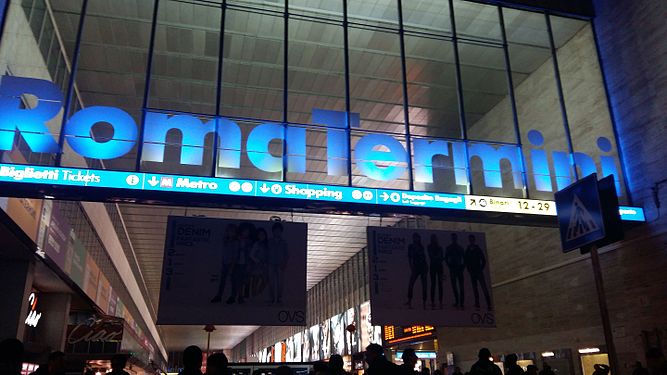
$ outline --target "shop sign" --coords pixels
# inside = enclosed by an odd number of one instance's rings
[[[42,316],[42,313],[37,311],[38,303],[38,299],[36,293],[32,292],[29,296],[28,300],[30,305],[30,309],[28,315],[25,320],[25,324],[31,327],[37,327],[38,323]]]
[[[69,326],[67,334],[67,344],[74,345],[81,343],[102,342],[121,342],[123,335],[123,321],[119,319],[107,318],[92,318],[85,322]]]
[[[385,342],[389,345],[414,341],[423,341],[428,338],[435,337],[435,327],[427,325],[416,325],[404,327],[389,325],[383,326],[383,337]]]
[[[326,132],[326,175],[347,177],[352,169],[361,176],[375,181],[390,182],[409,176],[416,185],[443,182],[434,173],[434,158],[446,158],[453,191],[468,191],[471,184],[471,161],[481,161],[482,185],[487,188],[553,192],[572,183],[575,163],[583,175],[599,173],[603,176],[614,175],[619,196],[623,194],[617,159],[612,153],[612,141],[602,136],[597,139],[598,155],[543,150],[544,136],[537,130],[528,131],[528,144],[523,150],[516,144],[496,144],[445,139],[412,137],[410,151],[404,146],[405,139],[384,133],[362,133],[352,148],[348,130],[360,127],[360,114],[317,109],[312,110],[313,126],[264,123],[254,126],[247,136],[243,135],[240,125],[228,118],[173,114],[146,110],[141,133],[132,116],[119,108],[103,106],[89,106],[73,114],[59,131],[71,149],[82,157],[96,159],[118,159],[139,148],[142,162],[158,165],[166,164],[167,134],[175,130],[181,133],[180,158],[173,167],[204,166],[205,140],[209,134],[216,134],[215,177],[160,174],[136,171],[122,172],[69,168],[6,164],[0,166],[0,182],[44,184],[76,187],[198,193],[384,205],[519,213],[556,216],[550,201],[514,200],[481,206],[480,197],[491,203],[491,198],[434,192],[422,192],[220,178],[241,169],[241,160],[247,159],[254,169],[261,172],[305,175],[308,156],[307,131]],[[11,150],[19,133],[33,152],[54,154],[61,153],[63,147],[46,124],[58,116],[62,108],[63,98],[59,88],[48,80],[3,76],[0,82],[0,150]],[[92,137],[92,128],[101,122],[113,127],[112,139]],[[21,103],[21,96],[26,94],[36,96],[40,105],[26,110]],[[280,141],[286,147],[280,156],[273,155],[270,145]],[[501,164],[510,166],[512,178],[504,180],[505,171]],[[523,165],[531,165],[529,172]]]

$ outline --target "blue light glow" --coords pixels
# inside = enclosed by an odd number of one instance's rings
[[[603,176],[614,175],[618,196],[625,194],[620,184],[619,163],[613,152],[613,141],[604,137],[597,138],[596,143],[600,153],[593,155],[581,152],[571,153],[559,150],[546,150],[543,133],[531,129],[527,134],[529,144],[524,155],[518,145],[459,141],[455,140],[411,138],[413,155],[408,154],[402,142],[392,135],[375,132],[362,136],[351,151],[350,139],[358,136],[350,130],[360,127],[360,114],[320,109],[312,109],[312,122],[317,125],[296,126],[287,124],[264,123],[250,128],[245,146],[240,125],[229,119],[217,116],[203,119],[194,115],[172,114],[146,111],[142,140],[137,139],[137,126],[130,115],[118,108],[106,107],[88,107],[74,114],[65,124],[62,130],[63,136],[75,152],[85,157],[97,159],[111,159],[123,157],[132,150],[137,141],[142,141],[142,161],[164,163],[168,134],[173,131],[179,132],[180,141],[173,145],[180,148],[180,165],[200,166],[204,164],[205,140],[212,133],[217,136],[217,168],[241,169],[241,155],[244,150],[255,169],[270,173],[281,172],[286,163],[288,172],[306,175],[308,162],[319,162],[324,156],[309,151],[308,147],[324,148],[321,143],[314,145],[308,144],[311,134],[326,134],[326,167],[328,176],[347,176],[351,167],[350,154],[354,155],[354,162],[361,176],[378,181],[389,181],[405,177],[411,156],[413,160],[414,183],[434,183],[434,157],[442,157],[454,172],[455,185],[469,187],[470,160],[480,161],[484,187],[500,189],[524,189],[524,169],[522,157],[530,168],[536,191],[548,192],[564,188],[574,181],[574,164],[582,177],[596,172]],[[48,121],[57,122],[63,99],[58,87],[47,80],[5,76],[0,81],[0,150],[12,150],[17,142],[16,135],[20,134],[32,152],[57,153],[62,152],[54,135],[47,125]],[[115,135],[107,142],[96,140],[91,134],[91,127],[100,122],[110,123]],[[22,96],[28,94],[37,98],[32,109],[23,109]],[[512,182],[503,182],[503,176],[512,173]],[[228,171],[217,172],[229,175]]]
[[[194,196],[201,194],[229,196],[249,196],[267,198],[336,202],[377,206],[394,206],[451,210],[494,211],[488,207],[475,208],[465,202],[472,198],[479,200],[479,196],[381,189],[282,182],[275,182],[239,179],[220,178],[99,170],[8,164],[0,164],[0,183],[25,184],[36,184],[54,186],[66,186],[82,189],[129,189],[133,190],[188,193]],[[643,208],[622,206],[618,208],[622,219],[629,221],[645,221]],[[528,215],[556,215],[534,210],[521,212]],[[530,206],[540,202],[550,202],[555,208],[555,203],[548,201],[520,200]],[[500,206],[498,212],[517,212],[510,207]]]
[[[68,142],[74,151],[84,157],[102,159],[112,159],[120,157],[124,155],[130,151],[136,143],[138,133],[136,124],[130,115],[119,109],[111,107],[93,106],[81,110],[74,114],[66,124],[64,129]],[[96,123],[105,122],[113,126],[114,132],[113,138],[105,142],[97,142],[92,136],[92,128]]]
[[[145,118],[145,125],[144,144],[142,157],[142,161],[160,162],[164,161],[167,133],[171,130],[178,130],[182,136],[181,159],[181,164],[192,165],[202,165],[203,161],[204,143],[206,135],[216,131],[216,120],[211,120],[204,122],[193,116],[187,115],[182,115],[170,116],[163,113],[147,112]]]
[[[370,178],[381,181],[393,180],[402,177],[406,171],[407,156],[406,151],[402,144],[392,136],[381,134],[368,134],[359,139],[356,144],[355,151],[355,161],[361,173]],[[380,146],[384,146],[387,150],[380,150]],[[378,165],[379,162],[384,165]]]
[[[8,76],[1,76],[0,85],[0,150],[12,150],[17,132],[21,133],[27,144],[33,152],[50,153],[55,153],[59,152],[58,144],[46,126],[46,122],[57,116],[61,110],[63,99],[62,95],[57,86],[46,80]],[[36,107],[29,109],[22,109],[22,102],[21,95],[29,94],[37,97],[37,103],[33,103]]]

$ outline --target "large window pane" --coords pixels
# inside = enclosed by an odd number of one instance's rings
[[[60,90],[60,98],[54,97],[48,100],[31,95],[23,95],[19,98],[12,97],[14,104],[22,108],[30,109],[41,106],[54,106],[55,115],[45,123],[46,131],[27,140],[25,136],[13,131],[4,130],[5,137],[13,137],[12,152],[2,152],[2,162],[52,165],[55,161],[63,116],[63,110],[57,108],[64,106],[70,75],[67,65],[72,63],[71,58],[79,23],[82,0],[73,0],[66,4],[59,1],[54,1],[49,12],[44,1],[13,1],[9,3],[0,48],[0,73],[3,80],[15,79],[8,76],[42,79],[51,82]],[[61,39],[56,38],[55,24],[59,25]],[[40,143],[50,147],[40,149]]]
[[[347,168],[348,160],[347,144],[348,144],[347,132],[343,129],[308,127],[305,130],[306,143],[305,154],[300,150],[291,150],[288,142],[287,152],[290,157],[304,157],[306,160],[306,173],[295,172],[288,167],[287,179],[291,181],[308,182],[322,184],[329,184],[348,185],[348,172]],[[303,128],[294,127],[298,130]]]
[[[230,9],[226,12],[223,66],[223,83],[221,103],[221,111],[223,116],[231,116],[262,119],[276,121],[282,121],[283,116],[284,64],[284,45],[283,41],[284,21],[282,17],[238,11]]]
[[[516,138],[512,113],[511,101],[509,96],[504,51],[501,47],[468,43],[458,43],[461,68],[461,78],[463,89],[466,125],[469,139],[505,142],[515,142]]]
[[[402,1],[403,13],[403,22],[405,30],[421,31],[431,33],[438,33],[451,34],[451,24],[449,4],[447,0],[412,0],[412,1]]]
[[[218,146],[218,162],[216,168],[216,176],[221,177],[244,178],[264,180],[282,180],[283,150],[282,133],[284,128],[282,124],[266,123],[247,120],[236,121],[236,125],[227,124],[231,127],[220,132],[228,138],[221,137]],[[240,142],[236,142],[235,137],[229,137],[233,133],[229,130],[237,126],[240,131]],[[277,137],[271,138],[268,142],[260,133],[277,135]],[[234,160],[238,161],[237,165]]]
[[[461,38],[485,39],[495,41],[502,41],[502,37],[497,7],[492,5],[485,5],[469,1],[459,0],[453,0],[456,29],[457,35]]]
[[[468,164],[466,158],[466,143],[462,141],[415,137],[412,137],[412,160],[414,183],[414,189],[418,190],[464,194],[469,193],[469,181],[467,168]]]
[[[553,192],[565,186],[571,172],[567,160],[568,146],[554,71],[545,14],[507,9],[503,9],[513,81],[516,106],[527,174],[527,179],[530,197],[538,199],[553,199]]]
[[[405,138],[401,136],[371,134],[359,131],[352,131],[351,140],[353,149],[352,182],[354,186],[393,189],[409,189],[408,158]]]
[[[469,142],[468,145],[469,164],[472,188],[473,193],[477,195],[484,195],[510,197],[515,197],[519,198],[524,197],[524,187],[519,146],[515,145]]]
[[[616,188],[622,193],[620,200],[625,202],[626,198],[618,152],[608,107],[608,103],[598,59],[592,27],[589,22],[558,17],[550,17],[557,49],[558,64],[563,88],[563,93],[575,156],[575,160],[580,178],[596,171],[600,175],[615,174]]]
[[[150,89],[149,107],[207,114],[215,114],[216,110],[217,78],[221,9],[218,5],[204,5],[174,1],[162,0],[159,5]]]
[[[347,0],[348,6],[348,17],[350,22],[371,25],[395,28],[398,28],[398,7],[397,0]]]
[[[269,10],[275,12],[284,12],[284,0],[227,0],[226,2],[228,5],[245,7],[259,9]],[[224,0],[216,0],[221,3]]]
[[[343,20],[343,0],[289,0],[289,10],[290,14],[295,14],[330,19]]]
[[[312,123],[312,109],[320,109],[345,111],[345,77],[343,41],[343,30],[342,26],[295,19],[290,19],[289,30],[289,48],[288,61],[289,65],[288,80],[288,121],[299,123]]]
[[[349,28],[350,89],[351,111],[360,114],[361,123],[360,128],[369,130],[405,134],[403,103],[402,69],[400,53],[400,40],[398,34],[386,32],[362,29]]]
[[[104,0],[89,0],[81,41],[78,69],[76,73],[76,85],[83,106],[106,106],[119,108],[128,113],[137,125],[141,124],[149,42],[151,29],[150,25],[153,11],[153,2],[149,1],[130,7],[117,5]],[[99,142],[113,141],[122,146],[126,144],[132,149],[120,158],[101,160],[87,159],[87,165],[96,168],[104,167],[110,169],[134,170],[136,166],[137,147],[134,141],[117,135],[112,127],[104,124],[93,125],[91,138]],[[67,165],[81,166],[74,154],[63,159]]]
[[[462,138],[459,116],[459,109],[453,46],[451,41],[406,35],[404,40],[406,53],[407,81],[409,112],[409,119],[412,135],[453,138]]]
[[[178,113],[147,111],[144,126],[145,131],[141,164],[141,170],[146,172],[191,175],[211,176],[213,170],[213,156],[215,120],[212,116],[179,115]],[[167,180],[161,184],[168,187],[176,181]],[[229,132],[225,132],[227,139],[229,138]]]

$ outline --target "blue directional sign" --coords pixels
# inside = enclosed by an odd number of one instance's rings
[[[381,206],[395,206],[417,208],[494,212],[529,215],[556,216],[555,202],[538,200],[456,194],[383,189],[315,184],[193,176],[173,175],[152,173],[85,169],[0,163],[0,184],[38,184],[44,186],[64,186],[80,189],[110,189],[182,193],[197,195],[206,194],[212,195],[287,199]],[[618,208],[622,219],[632,221],[645,221],[643,210],[638,207],[622,207]]]
[[[599,194],[597,175],[591,174],[555,194],[557,213],[560,231],[562,246],[564,252],[575,250],[598,241],[605,237],[605,226],[602,207]]]

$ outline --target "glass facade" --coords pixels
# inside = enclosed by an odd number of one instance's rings
[[[29,0],[12,2],[0,50],[0,67],[4,74],[50,80],[61,90],[64,110],[46,124],[63,149],[62,159],[55,153],[34,153],[22,137],[14,137],[18,147],[25,151],[25,162],[193,175],[260,179],[544,199],[553,199],[553,192],[592,172],[615,175],[623,203],[626,193],[590,22],[463,0],[272,0],[121,0]],[[100,143],[114,141],[128,144],[129,151],[121,157],[103,159],[81,158],[69,148],[67,139],[59,133],[64,119],[89,106],[112,106],[127,112],[139,127],[138,143],[118,133],[103,121],[92,126],[89,137]],[[25,94],[24,106],[35,107],[39,99]],[[261,148],[253,144],[262,131],[269,137]],[[31,35],[35,47],[14,48]],[[305,147],[289,147],[297,140],[305,140]],[[160,132],[146,124],[160,121]],[[188,162],[185,153],[201,155]],[[199,140],[185,134],[195,130]],[[226,129],[226,119],[236,125]],[[238,154],[238,161],[226,158]]]

